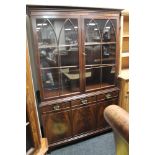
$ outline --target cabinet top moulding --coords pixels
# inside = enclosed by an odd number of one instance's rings
[[[129,16],[129,11],[127,10],[123,10],[121,13],[122,16]]]
[[[59,12],[64,13],[69,12],[73,14],[77,14],[80,13],[78,14],[88,15],[90,13],[97,13],[97,14],[101,12],[102,14],[105,13],[107,14],[108,12],[111,16],[111,14],[117,13],[121,14],[119,13],[124,9],[119,9],[107,8],[109,9],[105,8],[100,8],[84,7],[74,7],[58,6],[41,6],[27,5],[26,8],[27,14],[32,15],[37,15],[41,13],[45,13],[47,14],[51,13],[52,10],[53,14],[55,12]],[[114,16],[116,16],[115,14]]]

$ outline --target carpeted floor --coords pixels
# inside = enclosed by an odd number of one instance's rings
[[[71,145],[69,145],[60,149],[55,150],[48,154],[46,155],[115,155],[115,148],[113,132],[111,132],[104,134],[87,140]]]

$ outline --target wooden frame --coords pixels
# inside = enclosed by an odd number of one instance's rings
[[[34,89],[32,79],[31,68],[30,64],[29,57],[28,45],[26,43],[26,106],[27,112],[32,133],[32,137],[34,144],[34,149],[33,147],[32,151],[28,151],[27,154],[28,155],[33,153],[35,155],[42,155],[46,152],[48,147],[47,140],[46,138],[42,138],[41,133],[39,128],[39,124],[37,114],[37,110],[35,105],[36,101],[35,100]]]

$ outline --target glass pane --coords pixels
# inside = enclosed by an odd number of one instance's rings
[[[79,65],[79,49],[77,45],[78,45],[78,26],[77,19],[59,19],[59,24],[61,21],[61,27],[59,37],[59,43],[60,61],[60,66],[74,66],[78,67]]]
[[[108,86],[110,83],[110,85],[114,84],[115,76],[115,66],[103,66],[102,69],[102,87]]]
[[[79,66],[79,50],[77,46],[72,47],[74,46],[71,47],[67,50],[66,50],[62,47],[63,48],[59,48],[60,54],[60,66]]]
[[[86,65],[95,64],[100,64],[101,62],[101,45],[93,45],[89,46],[85,46],[85,63]]]
[[[112,45],[102,45],[102,64],[115,64],[116,56],[116,45],[114,44]]]
[[[58,61],[57,38],[55,31],[54,25],[53,23],[53,19],[42,18],[40,19],[36,19],[36,27],[38,42],[38,46],[40,58],[40,63],[41,67],[54,67],[58,66]]]
[[[58,96],[59,94],[59,69],[57,68],[53,68],[55,69],[42,69],[41,71],[42,81],[44,94],[45,98],[52,97],[50,96],[54,97],[52,96]]]
[[[103,24],[104,26],[102,32],[102,41],[104,42],[108,42],[106,41],[111,42],[115,42],[116,40],[116,20],[112,19],[114,20],[112,20],[106,19],[108,20],[103,20]]]
[[[94,68],[90,67],[92,68],[86,68],[86,74],[85,72],[86,82],[86,90],[94,89],[102,87],[101,86],[101,68],[99,67],[92,67]]]
[[[85,42],[101,42],[101,38],[100,27],[101,20],[87,19],[85,19]]]
[[[65,45],[67,51],[71,47],[66,45],[77,45],[78,43],[78,36],[77,38],[78,34],[77,36],[78,32],[78,26],[77,19],[59,19],[59,21],[57,23],[57,30],[59,27],[59,46],[61,46]]]
[[[40,66],[41,68],[48,67],[58,67],[58,50],[57,49],[59,48],[42,48],[39,50],[40,54]]]
[[[68,94],[74,92],[76,92],[80,90],[80,75],[79,68],[77,67],[67,67],[69,68],[64,68],[60,69],[61,75],[61,94]]]
[[[42,48],[47,48],[56,47],[57,45],[57,38],[54,27],[52,19],[46,19],[42,18],[40,19],[36,19],[36,28],[38,41],[38,45],[39,49]]]

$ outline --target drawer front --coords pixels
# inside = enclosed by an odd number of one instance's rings
[[[97,101],[101,101],[105,99],[105,94],[104,93],[102,94],[97,95]]]
[[[55,104],[45,106],[41,108],[41,112],[43,113],[50,112],[54,112],[64,110],[66,110],[70,108],[70,102],[63,102],[61,103],[53,103]]]
[[[90,96],[86,97],[87,102],[90,103],[96,102],[96,96],[94,95],[95,96]]]
[[[96,98],[97,98],[97,101],[108,100],[113,98],[118,97],[119,93],[118,91],[114,91],[105,93],[104,92],[100,94],[98,94]]]
[[[96,100],[96,96],[90,96],[88,97],[83,98],[74,100],[71,101],[71,106],[73,107],[77,107],[78,106],[91,104],[95,102]]]

